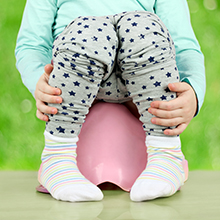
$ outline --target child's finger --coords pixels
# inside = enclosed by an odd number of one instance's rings
[[[41,91],[41,92],[53,95],[59,95],[61,94],[61,90],[59,88],[55,88],[49,85],[48,82],[47,76],[45,76],[45,72],[40,79],[37,85],[37,88],[35,88]]]
[[[51,95],[59,95],[61,94],[61,90],[57,88],[52,87],[46,83],[42,83],[42,84],[38,86],[38,89],[43,93],[45,93]]]
[[[42,102],[49,103],[58,104],[62,103],[62,98],[59,96],[53,96],[49,94],[41,92],[39,92],[37,98],[36,96],[36,101],[38,101],[38,100]]]
[[[174,127],[179,125],[179,124],[183,123],[183,118],[181,117],[177,117],[175,118],[169,119],[153,118],[151,119],[151,123],[154,124],[167,127]]]
[[[53,67],[51,64],[47,64],[44,68],[46,74],[49,75],[50,75],[51,71],[52,73]]]
[[[150,107],[148,110],[148,112],[155,116],[160,118],[169,119],[178,117],[182,117],[182,109],[178,109],[170,111],[164,110],[153,108]]]
[[[188,90],[191,86],[188,84],[184,82],[177,82],[175,83],[171,83],[167,86],[169,87],[170,91],[175,92],[181,93]]]
[[[55,114],[57,113],[57,109],[56,108],[47,106],[45,103],[39,100],[38,99],[36,103],[37,109],[37,110],[41,112],[43,114]]]
[[[182,108],[183,106],[183,104],[180,97],[177,98],[170,101],[154,101],[151,103],[151,107],[154,108],[163,110],[170,111]]]
[[[183,123],[183,124],[178,125],[176,128],[172,129],[166,129],[164,132],[165,135],[173,136],[178,135],[180,135],[186,128],[188,124]]]
[[[46,122],[49,120],[48,116],[44,115],[43,113],[38,110],[37,109],[36,114],[37,118],[43,121],[47,121]]]

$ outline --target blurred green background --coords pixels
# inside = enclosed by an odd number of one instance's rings
[[[44,144],[43,132],[45,124],[36,118],[36,113],[35,100],[22,83],[20,76],[15,66],[14,47],[15,49],[16,38],[19,28],[25,3],[25,0],[0,0],[0,83],[0,170],[38,170],[40,163],[40,157]],[[188,0],[191,14],[191,19],[193,27],[206,59],[205,62],[206,67],[207,91],[203,108],[197,117],[193,119],[191,123],[181,136],[183,151],[189,163],[190,170],[201,169],[216,170],[220,170],[220,68],[220,0]]]

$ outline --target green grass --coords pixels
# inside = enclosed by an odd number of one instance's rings
[[[44,144],[43,133],[45,124],[35,117],[36,108],[34,99],[22,83],[20,76],[15,66],[15,62],[14,51],[16,39],[20,24],[25,2],[25,0],[8,0],[6,1],[0,0],[1,5],[0,12],[0,77],[1,81],[0,94],[0,170],[37,170],[40,164],[40,157]],[[220,42],[219,36],[220,34],[220,6],[213,10],[206,9],[208,7],[212,8],[214,0],[189,0],[192,24],[206,59],[207,91],[205,101],[202,109],[199,115],[193,119],[189,126],[181,136],[182,142],[182,148],[189,163],[190,170],[201,169],[220,170],[220,116],[219,112],[220,90],[220,64],[219,60]],[[206,7],[202,3],[205,2]]]

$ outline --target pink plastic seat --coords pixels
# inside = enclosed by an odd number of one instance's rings
[[[106,182],[114,183],[124,190],[129,191],[134,182],[146,166],[147,160],[147,156],[145,144],[145,133],[142,127],[142,123],[130,113],[130,112],[123,104],[103,103],[98,103],[91,108],[90,112],[87,116],[81,132],[79,136],[79,139],[77,151],[77,161],[78,167],[82,174],[89,180],[96,185]]]

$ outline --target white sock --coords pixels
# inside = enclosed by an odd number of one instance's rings
[[[47,189],[54,198],[58,200],[74,202],[85,201],[98,201],[103,199],[103,195],[100,189],[95,185],[90,182],[82,175],[78,169],[76,162],[76,143],[78,140],[78,138],[62,138],[53,136],[47,132],[45,132],[45,147],[42,154],[42,171],[39,176],[39,180],[42,185]]]
[[[184,156],[181,150],[181,145],[179,137],[166,137],[148,136],[146,139],[146,143],[148,155],[148,162],[146,168],[137,179],[132,187],[130,194],[131,201],[141,201],[150,200],[161,197],[165,197],[173,195],[184,183],[184,176],[183,165]]]

